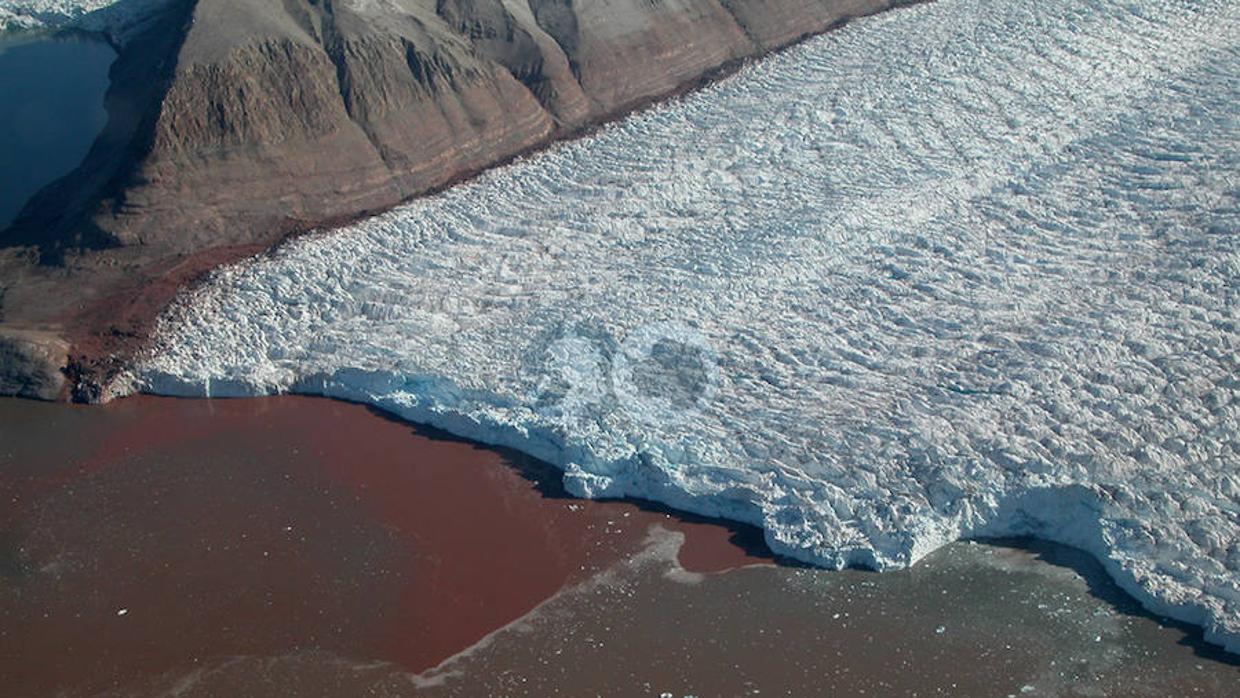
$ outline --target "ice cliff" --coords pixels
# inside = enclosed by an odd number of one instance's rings
[[[1151,610],[1205,626],[1208,638],[1240,652],[1240,355],[1238,351],[1240,6],[1230,0],[945,0],[862,21],[756,65],[716,86],[340,232],[303,238],[274,253],[222,271],[176,304],[161,321],[156,349],[133,374],[134,387],[167,394],[237,396],[293,391],[351,398],[481,441],[512,446],[561,466],[569,489],[583,496],[633,496],[760,525],[775,551],[823,566],[900,567],[961,536],[1033,535],[1088,549]]]

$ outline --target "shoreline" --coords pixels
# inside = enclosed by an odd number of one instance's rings
[[[1015,541],[954,545],[909,570],[880,574],[779,565],[736,544],[747,532],[733,523],[695,519],[646,503],[566,499],[550,465],[417,428],[369,407],[327,398],[288,396],[242,400],[190,400],[137,396],[102,408],[0,400],[0,411],[38,407],[75,435],[50,449],[40,442],[15,443],[0,461],[0,496],[22,502],[0,526],[0,613],[12,650],[0,654],[20,664],[16,695],[40,695],[35,686],[105,682],[123,694],[180,684],[206,695],[327,673],[346,684],[306,685],[308,693],[356,694],[348,680],[378,682],[384,695],[428,694],[501,679],[515,668],[558,683],[581,647],[607,649],[637,666],[666,639],[681,638],[702,652],[708,638],[740,642],[751,636],[714,630],[716,623],[748,625],[762,618],[791,634],[784,649],[830,658],[832,648],[852,648],[843,665],[857,681],[882,680],[885,674],[865,659],[875,638],[911,649],[901,657],[922,672],[943,667],[935,681],[993,681],[996,667],[1008,681],[1036,683],[1043,653],[1090,647],[1097,632],[1108,652],[1153,651],[1173,670],[1158,680],[1178,685],[1235,672],[1240,660],[1202,642],[1199,630],[1161,622],[1121,595],[1087,553],[1057,546]],[[1026,607],[1038,623],[1061,623],[1053,607],[1044,616],[1032,603],[1062,598],[1062,592],[1026,584],[1043,577],[1072,583],[1093,610],[1066,615],[1062,641],[1043,647],[1040,631],[1010,637],[1024,652],[1017,664],[953,669],[935,657],[962,642],[989,644],[1010,622],[1002,614]],[[672,674],[652,668],[626,680],[688,681],[686,689],[736,675],[677,661]],[[970,559],[993,550],[995,571],[941,598],[939,586],[982,573]],[[791,678],[754,651],[737,648],[767,681]],[[64,661],[20,661],[45,645]],[[1035,575],[1024,558],[1052,563]],[[804,638],[786,616],[803,617]],[[305,668],[280,679],[286,663]],[[1100,654],[1098,672],[1112,671]]]
[[[1056,545],[1079,551],[1088,556],[1107,574],[1109,580],[1147,614],[1178,626],[1190,628],[1201,635],[1202,641],[1240,662],[1240,636],[1222,634],[1210,628],[1205,621],[1203,609],[1189,605],[1177,607],[1158,598],[1138,584],[1126,570],[1120,568],[1104,554],[1072,542],[1028,532],[1006,531],[993,523],[984,531],[943,541],[905,566],[879,569],[862,564],[828,565],[802,551],[786,549],[771,540],[768,530],[758,521],[744,518],[744,512],[722,512],[700,505],[696,500],[680,497],[665,501],[630,493],[619,496],[596,496],[572,491],[571,487],[566,492],[578,501],[627,502],[680,516],[739,525],[759,532],[762,547],[780,564],[832,571],[863,570],[886,574],[915,567],[922,560],[951,545],[972,542],[1029,540],[1041,545]],[[254,394],[219,395],[159,394],[163,397],[191,400],[239,400],[305,397],[361,405],[391,420],[420,429],[429,429],[465,443],[517,454],[546,465],[562,476],[566,471],[553,452],[530,446],[536,437],[513,434],[492,439],[483,438],[483,425],[462,429],[463,422],[448,415],[447,420],[437,415],[421,418],[401,413],[392,407],[365,401],[363,396],[342,392],[332,392],[324,386],[323,392],[294,391],[272,395]]]
[[[217,402],[137,396],[102,407],[81,407],[14,400],[0,406],[7,449],[0,453],[0,498],[12,505],[0,519],[0,616],[6,629],[0,644],[17,643],[0,654],[12,661],[33,652],[29,662],[4,673],[38,683],[58,682],[61,672],[85,677],[92,663],[33,662],[40,649],[62,646],[113,660],[117,671],[143,674],[150,660],[201,653],[230,655],[291,646],[317,636],[327,649],[367,653],[415,672],[430,669],[526,614],[543,601],[641,549],[648,527],[657,525],[684,537],[682,564],[689,574],[704,575],[771,561],[742,527],[628,502],[587,502],[567,497],[548,466],[514,453],[489,449],[394,419],[364,405],[300,396]],[[20,435],[65,433],[55,447]],[[117,622],[129,623],[128,635],[112,637]],[[151,644],[162,633],[186,634]]]

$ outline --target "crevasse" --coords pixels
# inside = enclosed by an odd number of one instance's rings
[[[134,387],[167,394],[234,396],[294,391],[355,399],[480,441],[515,447],[562,467],[569,490],[583,496],[633,496],[760,525],[776,552],[824,566],[901,567],[962,536],[1033,535],[1088,549],[1151,610],[1202,625],[1209,639],[1240,652],[1240,352],[1237,345],[1240,5],[1228,0],[941,0],[862,21],[750,67],[720,84],[342,231],[303,238],[270,255],[228,268],[180,299],[161,321],[155,350],[134,369]]]

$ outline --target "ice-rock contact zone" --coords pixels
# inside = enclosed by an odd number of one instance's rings
[[[1207,637],[1240,652],[1240,353],[1237,341],[1240,6],[1229,0],[945,0],[862,21],[754,66],[718,85],[345,231],[296,241],[273,255],[225,270],[173,307],[161,324],[157,349],[135,372],[138,387],[160,393],[222,396],[297,391],[355,399],[478,440],[516,447],[561,466],[571,491],[584,496],[636,496],[761,525],[775,551],[821,565],[902,566],[961,536],[1033,535],[1089,549],[1121,584],[1155,611],[1205,626]],[[606,376],[626,338],[662,323],[680,323],[706,339],[718,363],[717,389],[690,420],[653,420],[616,395]],[[702,352],[672,350],[646,367],[645,385],[692,376]],[[596,399],[580,399],[560,377],[597,378]]]

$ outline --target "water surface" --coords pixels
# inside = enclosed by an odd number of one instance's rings
[[[1200,632],[1144,615],[1087,556],[1057,546],[951,545],[910,570],[881,574],[773,566],[754,545],[754,531],[714,522],[685,520],[632,502],[591,502],[566,498],[547,465],[414,429],[360,406],[321,399],[287,398],[202,402],[138,397],[97,409],[0,399],[0,673],[5,697],[61,695],[297,696],[684,695],[1222,695],[1240,679],[1237,661],[1202,643]]]
[[[25,36],[5,38],[0,35],[0,229],[12,222],[28,199],[43,187],[72,170],[85,156],[107,120],[103,99],[109,84],[108,71],[116,55],[112,48],[102,41],[76,36],[58,38]]]

